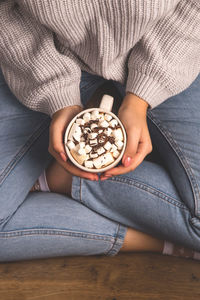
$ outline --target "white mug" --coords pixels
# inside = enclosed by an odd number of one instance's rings
[[[97,173],[104,172],[116,166],[122,158],[126,147],[127,138],[126,137],[126,132],[123,125],[119,119],[115,114],[111,112],[114,98],[112,96],[108,95],[104,95],[102,98],[99,108],[90,108],[82,111],[73,118],[67,127],[66,132],[65,130],[64,143],[66,152],[68,157],[73,163],[75,165],[79,168],[85,171],[92,173]],[[107,113],[109,114],[118,121],[118,122],[121,127],[123,133],[124,141],[123,147],[120,154],[113,163],[112,163],[105,167],[98,169],[87,168],[76,161],[71,154],[66,144],[67,144],[68,139],[68,135],[73,124],[76,120],[76,119],[81,117],[81,116],[87,112],[91,112],[95,110],[99,110],[97,111]]]

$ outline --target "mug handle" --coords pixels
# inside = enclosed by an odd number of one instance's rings
[[[112,110],[114,99],[112,96],[105,94],[102,98],[100,104],[99,108],[100,108],[106,111],[111,112]]]

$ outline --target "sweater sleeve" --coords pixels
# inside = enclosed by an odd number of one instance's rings
[[[199,0],[181,0],[173,10],[151,27],[149,31],[143,35],[141,39],[132,49],[128,61],[128,76],[126,84],[126,92],[130,92],[135,94],[141,98],[147,101],[152,109],[170,97],[175,95],[186,89],[195,79],[198,75],[200,71],[200,4]]]
[[[51,116],[58,110],[67,106],[76,105],[81,105],[80,98],[80,88],[79,88],[81,73],[80,67],[77,65],[76,60],[72,53],[68,50],[64,55],[57,50],[54,41],[54,33],[48,28],[40,23],[20,7],[15,1],[8,0],[0,3],[0,65],[6,81],[10,89],[22,104],[33,110],[42,112]]]

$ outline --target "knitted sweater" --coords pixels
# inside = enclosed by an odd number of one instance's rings
[[[81,70],[102,76],[106,79],[110,79],[118,81],[125,85],[126,91],[134,94],[148,102],[152,109],[171,96],[179,93],[185,89],[193,82],[200,72],[200,0],[63,0],[0,0],[0,65],[6,81],[12,92],[23,104],[31,109],[49,114],[51,116],[58,110],[67,106],[80,105],[80,86]]]

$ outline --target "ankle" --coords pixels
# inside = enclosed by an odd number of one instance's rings
[[[46,178],[50,191],[66,195],[66,194],[70,196],[71,194],[72,179],[72,175],[61,166],[58,164],[56,160],[54,160],[48,167],[46,170]]]
[[[121,251],[128,251],[128,252],[132,251],[139,252],[137,251],[144,252],[144,251],[162,253],[164,244],[164,241],[156,238],[152,236],[136,230],[131,228],[128,228],[124,241],[124,243],[121,249]]]

